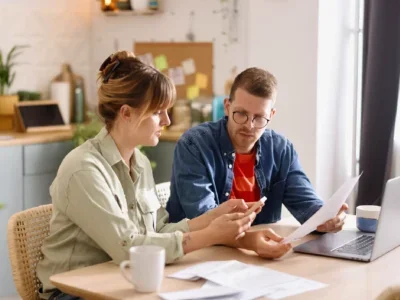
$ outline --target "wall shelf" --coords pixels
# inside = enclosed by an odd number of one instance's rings
[[[142,11],[126,10],[122,10],[108,11],[102,12],[107,16],[138,16],[142,15],[147,16],[153,15],[160,14],[163,12],[159,10],[152,10],[148,9],[150,10]]]

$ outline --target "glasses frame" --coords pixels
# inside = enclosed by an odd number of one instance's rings
[[[241,125],[246,124],[249,119],[249,117],[248,113],[241,111],[233,111],[232,113],[232,117],[235,123],[239,124]],[[252,125],[253,123],[254,128],[259,129],[265,128],[269,123],[270,121],[271,120],[265,117],[259,116],[254,116],[251,120]],[[235,120],[235,114],[236,114],[238,113],[242,114],[246,116],[246,120],[244,122],[240,123]],[[257,126],[256,127],[254,122],[256,118],[261,118],[265,120],[266,120],[266,124],[263,126],[261,127]]]

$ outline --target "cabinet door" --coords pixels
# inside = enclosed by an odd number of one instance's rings
[[[173,159],[174,151],[176,144],[175,142],[170,142],[162,141],[155,147],[149,147],[144,148],[145,154],[149,159],[151,161],[155,161],[156,165],[155,169],[153,169],[153,173],[154,179],[156,184],[169,181],[171,180],[172,168]]]
[[[50,204],[51,202],[51,198],[49,192],[49,188],[55,177],[57,173],[48,173],[50,174],[28,175],[24,176],[24,201],[23,210],[27,209],[41,205]]]
[[[7,242],[7,226],[8,220],[13,214],[22,210],[23,206],[22,200],[23,194],[22,161],[23,155],[22,150],[22,146],[13,146],[11,147],[0,147],[0,202],[5,206],[0,211],[0,297],[5,296],[16,295],[17,293],[14,285],[8,251]]]
[[[70,140],[66,142],[58,142],[41,144],[37,144],[24,146],[24,175],[33,175],[40,174],[57,172],[59,166],[64,158],[73,148],[73,144]]]

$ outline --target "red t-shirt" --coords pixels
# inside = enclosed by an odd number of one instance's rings
[[[241,154],[235,153],[234,171],[234,176],[232,190],[229,198],[238,199],[243,199],[247,202],[251,202],[258,201],[260,197],[260,190],[257,183],[255,176],[254,169],[256,158],[256,151],[250,154]]]

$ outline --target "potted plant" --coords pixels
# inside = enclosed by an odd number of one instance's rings
[[[0,129],[7,130],[11,130],[13,126],[13,121],[14,106],[18,101],[18,95],[12,95],[8,94],[10,88],[15,78],[16,74],[13,70],[17,64],[15,60],[23,51],[23,49],[29,47],[26,45],[16,45],[8,52],[5,57],[0,50]]]

